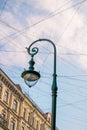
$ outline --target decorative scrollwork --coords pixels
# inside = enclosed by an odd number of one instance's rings
[[[32,57],[38,53],[39,49],[36,47],[31,48],[31,45],[28,49],[27,47],[28,52]]]

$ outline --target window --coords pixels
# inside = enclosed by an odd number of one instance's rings
[[[26,113],[26,109],[24,107],[23,118],[25,118]]]
[[[16,112],[17,110],[17,102],[18,101],[14,100],[13,104],[13,108]]]
[[[24,128],[23,126],[21,130],[24,130]]]
[[[32,125],[33,125],[34,121],[34,113],[32,111],[29,115],[29,124]]]
[[[41,124],[40,130],[45,130],[45,124],[43,124],[45,123]]]
[[[3,114],[1,114],[3,119],[6,119],[6,112],[3,108],[2,113]]]
[[[15,130],[15,123],[12,121],[11,120],[10,126],[10,130]]]
[[[4,100],[7,104],[8,100],[9,92],[7,91],[5,93]]]
[[[36,124],[36,130],[40,129],[39,128],[39,121],[37,121]]]
[[[34,119],[34,126],[35,130],[36,130],[40,129],[38,127],[38,121],[35,117]]]
[[[6,114],[4,113],[2,113],[2,118],[5,119],[6,118]]]
[[[1,98],[2,90],[2,86],[0,86],[0,96]]]
[[[30,116],[30,112],[28,115],[28,122],[29,124]]]

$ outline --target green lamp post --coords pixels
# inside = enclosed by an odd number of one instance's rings
[[[56,104],[57,98],[57,81],[56,66],[56,46],[55,45],[51,40],[47,39],[39,39],[37,40],[32,43],[31,44],[27,49],[27,50],[29,54],[30,56],[31,54],[31,59],[29,63],[30,64],[29,69],[30,70],[24,70],[24,71],[21,76],[22,76],[22,77],[27,85],[30,87],[31,87],[36,84],[38,80],[40,77],[40,76],[39,72],[35,71],[34,69],[34,65],[35,63],[33,59],[34,55],[36,55],[38,53],[39,49],[37,47],[33,47],[31,50],[31,46],[37,42],[44,41],[46,41],[52,44],[54,49],[54,67],[53,71],[54,69],[53,74],[53,78],[52,89],[51,87],[52,91],[52,113],[51,126],[51,130],[56,130],[56,106],[57,102]]]

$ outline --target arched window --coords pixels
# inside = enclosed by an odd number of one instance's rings
[[[4,100],[7,104],[8,102],[9,92],[7,91],[5,91]]]
[[[40,129],[39,128],[39,121],[37,121],[36,128],[36,130]]]
[[[10,123],[10,130],[16,130],[15,125],[16,127],[16,119],[15,121],[14,117],[12,117]]]
[[[0,84],[0,98],[2,94],[2,86]]]
[[[32,113],[29,113],[29,124],[32,125],[34,124],[34,112],[30,112]]]
[[[40,126],[40,130],[45,130],[45,124],[43,122]]]
[[[24,130],[24,127],[22,126],[21,130]]]
[[[7,110],[3,109],[1,113],[1,118],[4,125],[5,126],[7,126],[7,122],[8,124],[7,119]]]
[[[12,121],[10,123],[10,130],[15,130],[15,123],[16,122]]]
[[[23,113],[23,117],[25,120],[26,116],[26,108],[24,108]]]
[[[7,111],[4,109],[3,109],[1,114],[3,119],[6,119],[7,117]]]
[[[13,104],[13,108],[16,112],[17,110],[17,104],[18,104],[16,100],[14,100]]]

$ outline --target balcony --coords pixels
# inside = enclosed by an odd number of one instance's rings
[[[4,129],[2,130],[9,130],[8,127],[8,121],[5,119],[0,115],[0,127]]]

